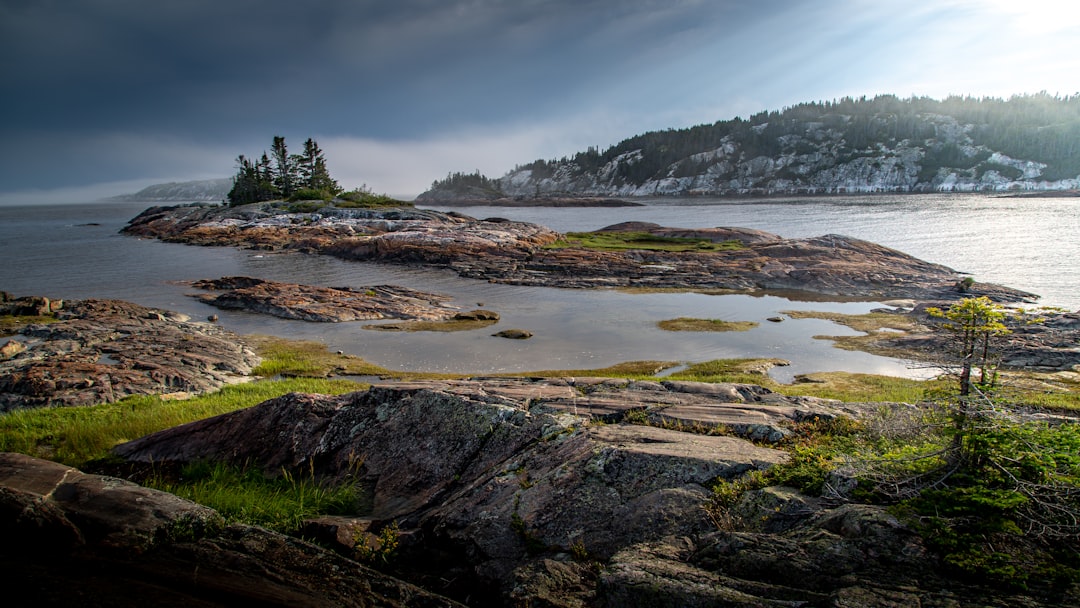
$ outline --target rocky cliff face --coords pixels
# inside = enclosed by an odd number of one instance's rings
[[[630,197],[666,196],[871,193],[878,192],[953,192],[1055,190],[1080,189],[1080,178],[1048,180],[1041,177],[1045,164],[1004,154],[974,143],[970,135],[972,125],[961,125],[949,116],[929,117],[938,129],[939,142],[901,140],[890,145],[882,144],[853,153],[844,151],[844,132],[820,123],[806,123],[801,134],[787,136],[781,144],[785,151],[775,156],[752,156],[738,139],[730,136],[718,147],[671,162],[661,173],[639,181],[623,177],[654,150],[637,149],[621,154],[592,172],[571,161],[557,164],[549,176],[528,168],[512,171],[497,181],[505,195],[525,197],[569,193],[591,196]],[[972,167],[945,166],[926,172],[927,149],[935,145],[955,146]],[[973,161],[985,155],[986,161]]]
[[[952,98],[940,102],[923,98],[901,99],[886,95],[870,99],[846,99],[830,103],[808,103],[777,111],[683,129],[652,132],[631,137],[602,152],[594,148],[562,160],[540,160],[519,166],[496,180],[480,175],[453,174],[416,199],[429,204],[460,204],[462,197],[484,199],[565,196],[617,197],[827,194],[886,192],[1065,191],[1080,188],[1077,140],[1080,130],[1080,106],[1075,98],[1058,99],[1044,95],[1022,96],[1007,100]]]

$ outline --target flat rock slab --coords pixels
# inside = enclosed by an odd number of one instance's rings
[[[831,400],[808,397],[788,397],[757,385],[730,383],[709,383],[678,381],[641,381],[613,378],[581,378],[523,379],[482,379],[483,391],[512,399],[527,400],[528,406],[609,422],[621,422],[634,412],[641,412],[645,419],[659,425],[670,424],[694,427],[699,431],[719,430],[759,441],[776,442],[789,435],[789,428],[796,423],[815,418],[830,419],[839,415],[859,416],[860,407]],[[474,387],[476,381],[452,381],[439,384],[452,392],[457,387]]]
[[[417,320],[446,320],[454,317],[460,311],[446,304],[451,297],[392,285],[381,285],[355,288],[343,287],[332,288],[271,281],[248,277],[225,277],[220,279],[195,281],[193,287],[222,293],[192,294],[199,300],[219,308],[261,313],[283,318],[317,322],[339,322],[386,319]]]
[[[28,326],[21,331],[25,349],[0,362],[0,412],[23,408],[90,405],[116,401],[133,394],[201,393],[247,379],[259,359],[236,335],[212,324],[191,322],[185,316],[115,300],[85,300],[67,303],[55,323]]]
[[[735,477],[752,467],[730,469],[730,463],[757,463],[771,465],[782,461],[776,450],[750,445],[745,441],[735,437],[692,434],[658,427],[639,425],[605,425],[589,428],[589,435],[593,440],[625,452],[650,456],[680,459],[690,466],[696,464],[700,467],[701,475],[695,482],[704,485],[719,477]]]

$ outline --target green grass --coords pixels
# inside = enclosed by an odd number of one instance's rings
[[[645,232],[572,232],[565,234],[563,238],[545,248],[551,249],[580,248],[609,251],[626,250],[646,250],[676,252],[689,252],[693,251],[706,252],[739,250],[746,248],[739,240],[731,240],[718,243],[705,239],[700,239],[658,236]]]
[[[850,402],[893,402],[916,403],[947,389],[950,384],[945,380],[921,380],[879,375],[845,372],[819,372],[799,377],[802,381],[789,385],[781,385],[773,389],[790,396],[811,396]]]
[[[523,372],[512,372],[493,374],[502,377],[537,377],[541,378],[560,377],[608,377],[642,379],[653,378],[662,371],[677,366],[678,362],[650,361],[633,361],[616,364],[605,368],[569,370],[547,370]]]
[[[44,324],[57,322],[59,320],[54,316],[20,316],[4,315],[0,317],[0,337],[5,336],[13,335],[25,326],[33,324]]]
[[[869,333],[875,332],[885,329],[890,329],[902,331],[910,331],[918,328],[919,324],[912,316],[882,312],[873,312],[857,315],[831,312],[809,311],[783,311],[784,314],[793,319],[818,319],[829,320],[851,328],[857,331]]]
[[[743,331],[748,331],[758,326],[757,322],[743,321],[727,321],[716,319],[701,319],[682,317],[670,320],[662,320],[657,324],[660,329],[668,331],[722,332]]]
[[[690,364],[687,368],[671,374],[667,379],[689,381],[718,383],[722,382],[756,384],[775,390],[781,385],[767,376],[767,370],[776,365],[786,365],[787,361],[779,359],[721,359]]]
[[[275,478],[269,478],[257,469],[237,467],[217,462],[194,462],[186,465],[179,471],[179,479],[170,479],[163,476],[151,476],[144,485],[165,491],[212,508],[219,512],[226,520],[261,526],[284,533],[296,533],[304,520],[319,515],[357,515],[362,501],[361,491],[356,487],[348,484],[330,486],[320,483],[312,477],[285,473]]]
[[[287,376],[314,377],[325,377],[342,374],[384,376],[395,375],[392,371],[369,363],[359,357],[353,355],[330,353],[322,342],[289,340],[272,336],[258,335],[249,335],[244,338],[259,354],[264,360],[252,371],[253,375],[266,377]]]
[[[364,385],[342,380],[325,380],[305,378],[265,382],[256,382],[226,387],[219,391],[188,400],[167,401],[155,396],[134,396],[115,403],[84,407],[49,408],[12,411],[0,417],[0,451],[18,452],[59,462],[75,467],[82,467],[91,461],[106,457],[113,446],[174,426],[252,406],[266,400],[292,392],[339,394],[361,389]]]
[[[344,208],[375,208],[398,207],[413,207],[414,203],[395,199],[383,194],[376,194],[366,190],[360,189],[355,190],[343,193],[333,203],[335,207]]]

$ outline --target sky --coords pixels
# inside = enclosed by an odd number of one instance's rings
[[[411,198],[451,172],[479,170],[492,178],[533,160],[560,158],[594,146],[602,150],[640,132],[710,123],[802,103],[881,94],[943,98],[951,94],[999,97],[1044,92],[1064,96],[1080,93],[1080,3],[1070,0],[263,0],[0,0],[0,203],[73,202],[132,192],[150,184],[232,176],[238,155],[259,156],[279,134],[298,152],[305,138],[314,137],[325,152],[331,174],[347,189],[365,186],[377,192]]]

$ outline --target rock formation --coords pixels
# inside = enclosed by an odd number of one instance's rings
[[[208,458],[259,466],[270,476],[293,470],[309,471],[324,479],[364,485],[373,497],[367,520],[398,523],[402,531],[400,572],[429,590],[465,600],[472,606],[861,606],[1050,606],[1039,600],[970,587],[941,575],[919,538],[880,508],[866,505],[829,505],[785,488],[767,488],[746,496],[719,530],[704,508],[712,483],[784,461],[786,453],[748,440],[776,441],[799,421],[860,412],[860,406],[816,399],[783,397],[753,385],[643,382],[597,378],[544,380],[498,379],[379,385],[367,391],[334,397],[292,394],[247,409],[163,431],[117,447],[114,453],[133,462],[169,463]],[[716,435],[686,432],[690,427],[707,428],[719,424],[734,434]],[[627,423],[651,418],[665,427]]]
[[[74,606],[122,608],[147,606],[204,608],[229,606],[434,608],[460,605],[372,570],[315,545],[255,527],[227,523],[213,510],[168,494],[114,478],[86,474],[66,466],[17,454],[0,453],[0,563],[5,576],[5,606]]]
[[[246,277],[226,277],[221,279],[195,281],[193,287],[222,293],[194,295],[202,302],[224,309],[235,309],[273,315],[281,318],[320,322],[342,322],[360,320],[391,319],[418,320],[443,320],[455,317],[459,311],[444,304],[450,297],[391,285],[352,288],[348,287],[329,288],[278,282]]]
[[[369,210],[324,208],[314,213],[291,213],[272,204],[264,203],[231,208],[174,207],[148,209],[129,223],[124,233],[202,245],[224,245],[321,253],[351,259],[447,267],[466,277],[511,284],[580,288],[629,287],[738,290],[799,290],[841,297],[883,299],[903,297],[922,299],[952,299],[962,296],[955,288],[958,272],[872,243],[838,235],[788,240],[760,231],[740,229],[683,229],[644,224],[613,226],[606,231],[645,231],[660,237],[702,240],[717,243],[737,241],[739,245],[719,251],[600,250],[582,247],[551,247],[562,235],[539,225],[495,219],[477,220],[460,214],[410,209]],[[1002,300],[1031,300],[1035,295],[977,283],[965,295],[989,295]]]
[[[84,300],[65,304],[54,323],[31,325],[21,330],[23,349],[0,361],[0,412],[22,408],[88,405],[115,401],[132,394],[195,393],[216,389],[227,383],[238,381],[249,375],[258,358],[236,335],[210,324],[191,322],[181,315],[114,300]]]

